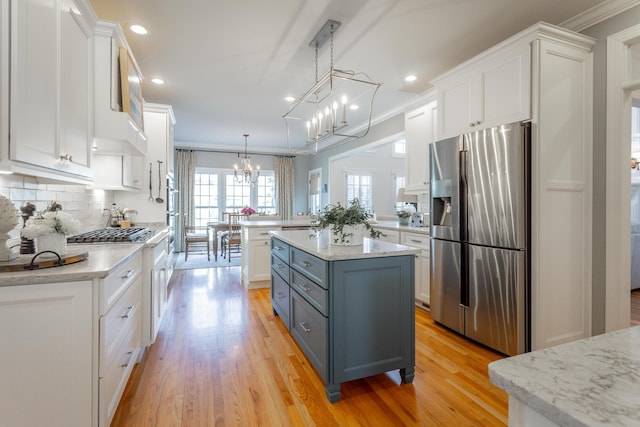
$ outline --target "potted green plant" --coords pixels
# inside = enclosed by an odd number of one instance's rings
[[[314,230],[317,231],[325,229],[329,229],[330,233],[330,243],[334,245],[352,246],[353,245],[361,245],[366,231],[368,230],[369,237],[376,239],[380,236],[380,232],[372,227],[369,221],[373,216],[363,207],[358,199],[354,199],[351,203],[349,207],[342,206],[339,202],[333,205],[326,205],[319,215],[314,216],[315,223]]]
[[[409,225],[410,220],[412,215],[415,211],[415,209],[412,205],[408,204],[405,204],[402,209],[396,212],[399,221],[399,225]]]

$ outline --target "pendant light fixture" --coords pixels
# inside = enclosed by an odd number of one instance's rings
[[[318,143],[331,137],[360,138],[367,134],[371,125],[373,102],[377,91],[383,83],[374,81],[366,74],[348,70],[342,70],[334,68],[333,59],[333,45],[334,33],[340,25],[338,21],[328,20],[308,45],[315,49],[315,84],[302,96],[291,104],[289,109],[283,116],[286,125],[289,148],[293,149],[292,144],[304,139],[305,146],[314,145],[317,152]],[[319,79],[318,74],[318,52],[326,41],[330,41],[330,66],[328,72]]]
[[[244,155],[242,158],[243,165],[242,166],[242,170],[239,170],[238,165],[234,163],[234,174],[236,179],[238,183],[244,182],[253,184],[257,181],[260,174],[260,167],[256,165],[255,176],[254,175],[254,171],[250,163],[250,159],[247,152],[247,142],[248,134],[244,134],[245,142],[245,148]],[[238,158],[240,155],[238,152]]]

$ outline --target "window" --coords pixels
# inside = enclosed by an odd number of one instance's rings
[[[404,157],[406,153],[406,145],[405,140],[399,140],[394,142],[393,143],[393,157]]]
[[[401,210],[404,206],[404,202],[396,202],[397,198],[398,190],[405,187],[405,183],[406,181],[405,176],[398,174],[394,174],[394,192],[393,194],[395,209],[397,211]]]
[[[368,211],[373,211],[372,199],[373,189],[373,175],[367,174],[359,174],[347,173],[346,178],[346,193],[347,199],[346,203],[348,207],[354,198],[358,198],[362,206]]]
[[[275,188],[273,171],[261,171],[257,182],[253,184],[243,182],[238,183],[232,170],[224,170],[197,168],[195,177],[194,194],[195,226],[206,226],[207,222],[223,221],[223,212],[232,211],[238,211],[247,206],[253,207],[256,211],[268,214],[275,214]]]

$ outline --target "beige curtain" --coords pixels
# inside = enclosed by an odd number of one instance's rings
[[[282,218],[284,220],[290,219],[293,215],[294,179],[294,157],[279,156],[275,156],[274,161],[274,167],[275,189],[277,212]]]
[[[194,203],[195,160],[195,152],[191,150],[176,150],[176,180],[178,192],[178,205],[177,209],[180,214],[186,215],[187,223],[193,224],[195,218]],[[176,252],[182,252],[184,249],[182,215],[176,222],[176,230],[175,234],[176,244]]]

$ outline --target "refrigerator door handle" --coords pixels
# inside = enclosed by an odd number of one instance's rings
[[[468,274],[469,276],[468,259],[469,254],[467,242],[468,238],[467,231],[467,191],[468,151],[464,149],[459,152],[459,159],[460,181],[459,189],[460,223],[460,236],[462,244],[461,253],[461,263],[462,267],[461,272],[460,301],[461,306],[469,307],[469,289]]]

